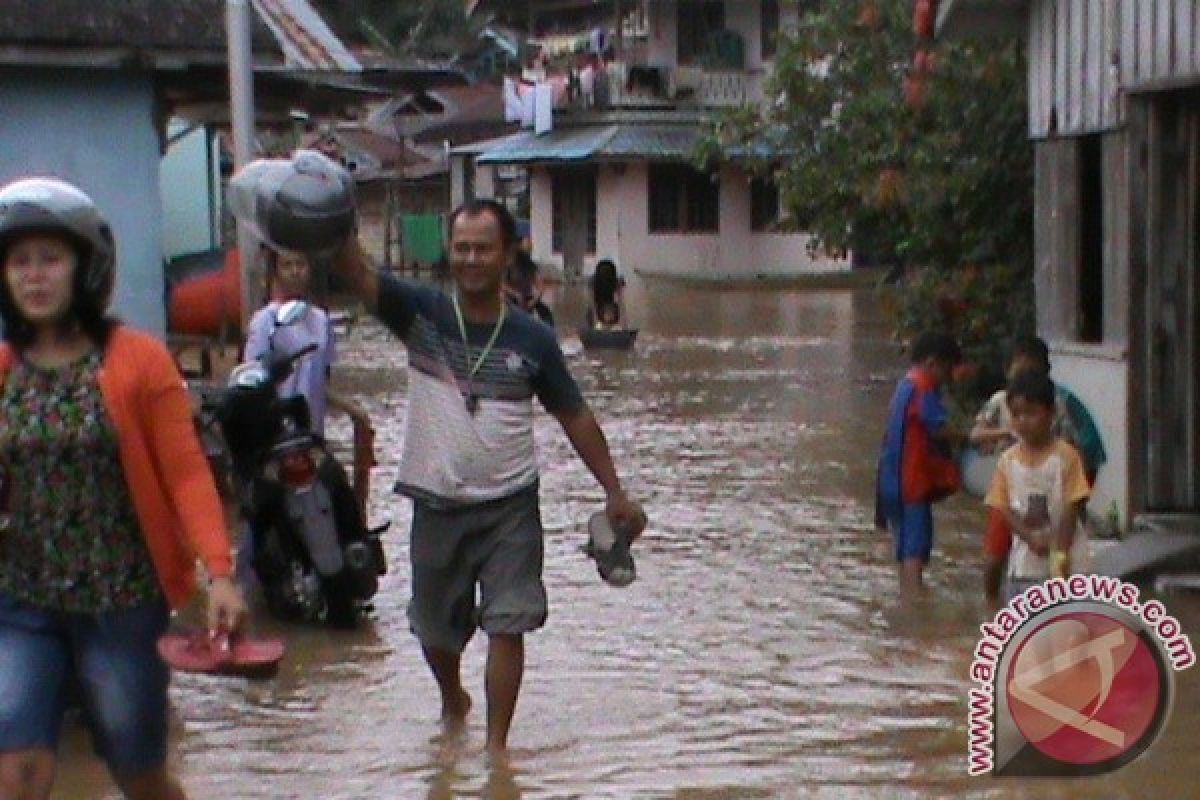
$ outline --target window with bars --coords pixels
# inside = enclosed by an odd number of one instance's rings
[[[779,29],[780,13],[778,0],[761,0],[761,59],[766,60],[774,58],[776,51],[776,40]]]
[[[755,178],[750,181],[751,205],[751,231],[756,232],[772,232],[777,230],[780,217],[780,195],[778,185],[772,180],[765,178]]]
[[[703,2],[680,2],[677,6],[677,51],[678,63],[682,65],[690,65],[699,61],[707,55],[711,47],[712,37],[725,28],[725,0],[707,0]]]
[[[653,164],[649,168],[648,207],[649,233],[714,233],[719,231],[719,184],[715,175],[700,171],[684,164]]]

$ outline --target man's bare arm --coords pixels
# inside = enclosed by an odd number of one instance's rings
[[[613,524],[629,531],[636,538],[646,526],[646,516],[640,505],[626,495],[614,466],[605,436],[590,409],[586,406],[575,411],[554,413],[575,450],[606,493],[606,513]]]
[[[379,305],[379,279],[371,260],[364,251],[356,236],[351,236],[333,263],[334,271],[346,280],[355,294],[362,301],[369,312],[376,312]]]

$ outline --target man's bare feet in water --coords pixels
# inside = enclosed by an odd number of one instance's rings
[[[470,694],[463,689],[459,687],[457,697],[452,701],[444,697],[442,706],[441,719],[443,724],[448,730],[461,728],[465,726],[465,721],[473,702]]]

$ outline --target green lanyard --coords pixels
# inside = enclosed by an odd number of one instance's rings
[[[480,353],[473,366],[471,366],[470,351],[470,346],[463,317],[456,292],[451,296],[460,333],[464,347],[464,357],[468,366],[467,383],[467,393],[464,400],[467,411],[473,415],[479,410],[479,397],[473,392],[473,379],[481,367],[497,340],[506,316],[507,303],[501,302],[500,314],[488,341]]]

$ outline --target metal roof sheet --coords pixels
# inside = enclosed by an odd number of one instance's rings
[[[575,128],[559,129],[539,136],[530,131],[524,131],[497,140],[476,159],[478,164],[512,164],[542,162],[584,161],[596,157],[598,153],[617,133],[617,126],[607,126],[599,128]]]
[[[264,23],[268,26],[279,41],[289,65],[318,70],[339,70],[349,72],[361,71],[361,65],[331,30],[307,0],[252,0],[253,6]]]
[[[459,153],[481,153],[476,162],[482,164],[508,164],[579,161],[602,159],[622,160],[639,159],[664,160],[684,160],[690,157],[702,133],[695,125],[655,125],[621,124],[592,127],[559,129],[540,136],[526,130],[501,139],[456,149]]]
[[[701,128],[693,125],[623,125],[605,147],[603,155],[612,158],[640,158],[670,160],[690,158],[703,132]]]

